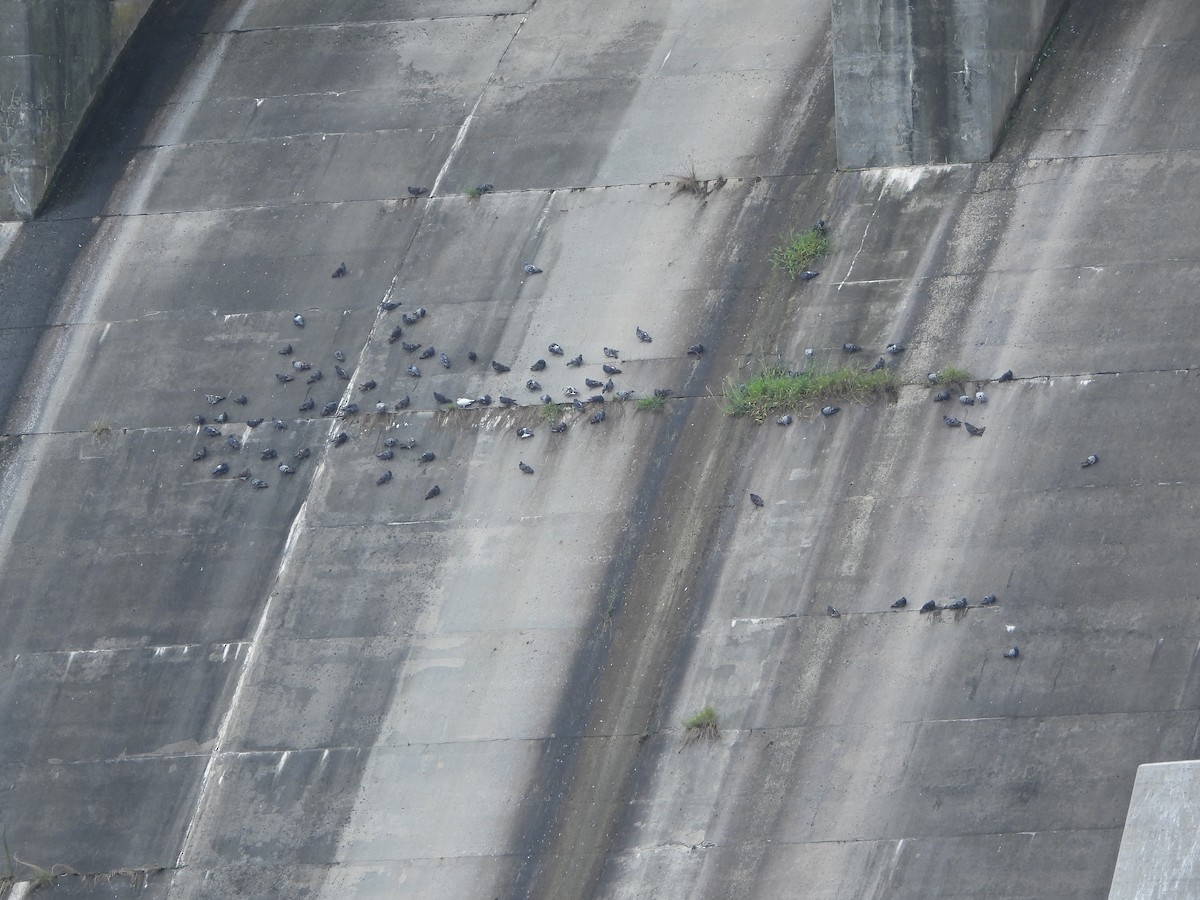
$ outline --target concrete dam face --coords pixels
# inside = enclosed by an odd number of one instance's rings
[[[1103,898],[1140,851],[1121,847],[1131,796],[1188,797],[1178,775],[1137,767],[1195,758],[1198,711],[1193,444],[1198,137],[1190,106],[1200,9],[1182,0],[1053,5],[875,4],[875,25],[851,2],[582,4],[364,0],[163,0],[113,45],[58,157],[44,157],[44,193],[0,226],[3,435],[0,439],[0,820],[4,900],[51,886],[64,897]],[[1167,827],[1136,815],[1140,836]]]

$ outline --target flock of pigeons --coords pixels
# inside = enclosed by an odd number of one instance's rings
[[[587,394],[571,384],[563,388],[561,405],[583,415],[589,424],[598,425],[606,421],[605,403],[609,400],[633,400],[634,390],[618,390],[613,376],[621,375],[619,350],[604,346],[600,370],[606,380],[584,376],[581,382]],[[199,414],[192,417],[202,441],[191,457],[196,462],[210,460],[217,451],[242,455],[245,437],[224,433],[220,426],[235,424],[223,407],[212,419]],[[297,411],[302,414],[316,414],[317,402],[310,394],[327,377],[316,362],[296,359],[293,344],[285,343],[277,352],[289,363],[273,376],[280,385],[294,383],[307,389]],[[427,317],[424,307],[403,314],[386,339],[388,345],[396,345],[419,362],[435,359],[446,370],[455,365],[447,353],[406,339],[406,328],[411,330]],[[412,394],[391,405],[381,400],[362,410],[358,402],[340,397],[321,405],[319,416],[344,418],[371,411],[381,415],[410,408]],[[281,476],[295,475],[300,465],[312,455],[312,447],[296,448],[285,460],[273,445],[259,450],[259,461],[271,464]],[[450,398],[432,390],[435,404],[460,408],[519,405],[519,401],[506,395]],[[532,376],[525,383],[526,390],[538,396],[539,404],[550,405],[556,401],[538,380],[551,364],[541,357],[530,366]],[[415,449],[417,440],[387,437],[375,458],[385,463],[394,459],[397,451]],[[336,348],[332,353],[334,380],[353,383],[355,377],[343,367],[346,355]],[[258,490],[270,487],[266,479],[242,467],[236,477]],[[230,462],[222,459],[210,470],[213,478],[221,478],[233,472]],[[357,383],[356,394],[366,394],[380,388],[374,377]],[[340,430],[329,441],[336,448],[351,442],[347,431]],[[567,351],[555,341],[546,348],[550,358],[566,357]],[[585,364],[582,352],[565,362],[565,367],[582,371]],[[285,433],[290,428],[284,419],[271,417],[271,432]],[[392,469],[384,468],[374,480],[380,487],[393,481]],[[510,373],[511,366],[493,359],[489,367],[496,375]],[[204,397],[211,407],[221,407],[228,397],[209,393]],[[570,426],[565,416],[549,427],[552,433],[564,433]],[[638,325],[633,332],[640,343],[652,343],[653,337]],[[415,380],[423,376],[416,362],[405,365],[406,375]],[[527,277],[543,273],[541,268],[527,261],[521,268]],[[254,431],[265,424],[265,417],[245,419],[245,426]],[[698,358],[705,353],[705,347],[697,342],[689,348],[687,355]],[[534,437],[534,430],[524,425],[515,432],[520,440]],[[434,462],[436,454],[426,451],[415,458],[422,465]],[[380,305],[385,314],[397,310],[400,304],[385,299]],[[442,490],[435,482],[425,494],[426,501],[441,495]],[[349,275],[344,261],[331,274],[335,280]],[[307,322],[298,312],[290,317],[295,328],[303,329]],[[523,460],[517,464],[520,472],[531,476],[536,471]],[[234,405],[246,406],[249,398],[242,393],[231,398]],[[674,391],[660,387],[652,392],[655,397],[665,399]],[[465,355],[472,366],[481,361],[474,350]],[[425,189],[409,188],[415,198]],[[477,190],[484,192],[492,187],[482,184]],[[211,451],[217,438],[224,440]]]

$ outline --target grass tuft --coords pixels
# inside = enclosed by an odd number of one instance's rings
[[[971,375],[968,370],[959,367],[951,366],[945,366],[936,373],[938,384],[955,384],[962,385],[971,380]]]
[[[871,372],[845,367],[827,371],[813,370],[794,372],[778,367],[769,367],[743,384],[735,383],[731,377],[725,379],[725,411],[734,416],[749,416],[759,423],[773,413],[791,410],[808,411],[817,406],[838,402],[863,403],[884,396],[894,396],[897,384],[894,375],[886,370]]]
[[[543,404],[534,408],[533,416],[536,421],[547,423],[554,423],[560,420],[571,408],[571,404],[550,403],[552,404]]]
[[[481,197],[484,192],[478,187],[472,187],[465,192],[466,196],[471,199],[477,199]]]
[[[686,746],[701,740],[713,741],[719,739],[720,735],[717,712],[711,705],[707,705],[683,722],[685,729],[684,742]]]
[[[636,408],[640,411],[658,412],[664,410],[666,403],[666,398],[661,396],[647,396],[636,399]]]
[[[88,429],[94,441],[98,443],[104,441],[111,435],[112,429],[109,423],[101,421],[95,421],[89,425]]]
[[[830,248],[828,236],[815,228],[804,232],[793,230],[784,235],[782,243],[772,250],[770,260],[773,268],[784,270],[790,278],[794,278],[807,269],[817,260],[826,254]]]

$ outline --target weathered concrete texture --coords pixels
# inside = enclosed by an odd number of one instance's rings
[[[1171,900],[1175,898],[1200,896],[1200,761],[1142,765],[1138,768],[1108,900]]]
[[[0,12],[0,219],[29,219],[37,212],[62,158],[112,66],[154,0],[10,0]]]
[[[972,162],[989,159],[1011,111],[1066,0],[833,0],[834,66],[838,165],[845,168]]]

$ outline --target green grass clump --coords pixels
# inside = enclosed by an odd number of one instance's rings
[[[666,398],[661,396],[648,396],[636,399],[636,408],[640,411],[646,411],[657,412],[663,410],[666,404]]]
[[[551,403],[535,407],[533,413],[535,420],[546,423],[551,423],[559,421],[570,408],[570,404],[561,404]]]
[[[789,277],[794,278],[807,269],[817,260],[829,251],[830,243],[827,235],[815,229],[804,232],[799,232],[793,229],[785,235],[781,244],[772,250],[770,259],[773,268],[785,270]]]
[[[467,197],[471,199],[477,199],[482,196],[484,192],[478,187],[472,187],[465,192]]]
[[[936,372],[938,384],[957,384],[962,385],[971,380],[971,376],[968,370],[959,367],[951,366],[946,366]]]
[[[700,740],[717,740],[720,736],[720,732],[716,710],[710,705],[706,706],[683,722],[685,729],[685,743],[690,744]]]
[[[789,410],[806,410],[816,406],[840,402],[862,402],[894,394],[896,387],[895,377],[886,370],[870,372],[847,367],[826,371],[790,372],[776,366],[763,371],[744,384],[736,384],[731,377],[725,380],[725,410],[733,416],[748,416],[759,422],[774,413]]]

